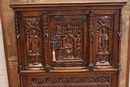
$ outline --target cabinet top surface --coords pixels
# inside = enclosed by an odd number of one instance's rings
[[[106,7],[107,6],[111,7],[112,6],[122,6],[126,4],[128,0],[39,0],[38,2],[30,3],[12,3],[11,2],[10,7],[15,9],[16,8],[23,8],[24,7],[25,8],[30,7],[28,8],[34,7],[32,8],[41,7],[50,7],[61,6],[59,7],[66,6],[64,7],[71,6],[78,6],[82,7],[83,6],[95,7],[98,6],[96,7],[102,6]]]
[[[127,2],[129,0],[38,0],[37,2],[33,2],[36,4],[37,3],[45,4],[43,3],[100,3],[104,2],[102,3],[113,2]]]
[[[78,3],[76,4],[81,3],[89,3],[87,4],[92,3],[96,3],[94,4],[99,3],[123,3],[124,2],[125,3],[129,0],[39,0],[39,1],[32,3],[28,2],[30,3],[14,3],[10,4],[12,5],[16,4],[14,5],[19,4],[59,4],[72,3]]]

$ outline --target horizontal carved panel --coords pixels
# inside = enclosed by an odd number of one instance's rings
[[[52,87],[51,85],[53,85],[53,87],[76,87],[76,86],[79,87],[109,87],[109,85],[110,77],[108,76],[87,76],[81,77],[83,76],[78,77],[79,76],[75,77],[53,77],[45,78],[47,77],[43,78],[32,78],[30,79],[30,83],[31,87],[38,87],[39,84],[41,86],[39,87],[43,86],[41,87]],[[96,86],[91,84],[97,84]]]
[[[91,86],[83,85],[70,85],[64,86],[66,85],[62,86],[56,85],[58,86],[30,86],[33,87],[110,87],[107,85],[89,85]]]

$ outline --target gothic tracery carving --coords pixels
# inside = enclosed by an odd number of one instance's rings
[[[112,16],[97,16],[97,21],[98,25],[97,28],[98,40],[98,44],[97,42],[98,46],[98,52],[97,53],[100,63],[106,63],[109,59],[110,52],[108,51],[110,51],[109,46],[110,42],[110,38],[112,30],[111,26]]]
[[[81,42],[82,38],[81,40],[82,36],[81,38],[82,34],[81,36],[82,30],[82,28],[80,24],[56,24],[55,26],[56,32],[55,32],[56,34],[52,37],[51,38],[51,44],[52,42],[54,46],[53,46],[56,50],[57,48],[57,58],[70,59],[80,59],[81,57],[81,53],[82,49],[81,44],[82,44]]]
[[[29,67],[33,67],[36,66],[34,67],[38,66],[42,66],[42,64],[38,61],[40,60],[42,55],[41,52],[41,30],[39,25],[40,23],[40,18],[38,17],[29,17],[27,18],[26,16],[25,21],[25,26],[26,32],[26,36],[27,44],[30,46],[27,46],[28,48],[27,52],[29,57],[28,61],[29,59]]]

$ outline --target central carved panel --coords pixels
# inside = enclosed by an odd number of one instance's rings
[[[54,48],[56,52],[56,58],[60,60],[61,59],[73,59],[71,60],[76,59],[81,59],[82,49],[82,45],[81,47],[82,43],[82,25],[77,23],[73,23],[63,24],[57,23],[59,24],[55,24],[55,28],[54,32],[55,34],[52,38],[51,36],[51,40],[54,46]],[[56,38],[58,42],[57,43],[55,42]]]
[[[80,62],[80,65],[82,62],[82,65],[87,63],[86,62],[85,60],[84,62],[84,57],[87,57],[85,53],[84,55],[84,43],[85,41],[83,40],[87,38],[87,37],[84,38],[84,31],[88,30],[84,28],[88,28],[86,26],[82,26],[86,23],[87,23],[87,16],[85,15],[79,15],[75,16],[71,15],[69,16],[65,16],[61,15],[63,16],[53,16],[52,22],[53,24],[52,30],[53,30],[51,33],[50,41],[52,52],[52,61],[60,62],[59,64],[60,66],[64,66],[66,65],[65,62],[71,62],[71,65],[75,66],[77,62]]]

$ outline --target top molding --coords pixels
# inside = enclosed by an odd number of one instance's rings
[[[78,7],[76,6],[83,7],[99,7],[97,8],[102,7],[110,7],[106,9],[111,9],[111,8],[116,6],[118,9],[123,7],[127,2],[127,0],[106,0],[108,1],[104,0],[97,0],[99,1],[95,0],[63,0],[65,1],[59,0],[41,0],[36,3],[30,3],[32,2],[28,3],[14,3],[10,4],[10,7],[14,9],[15,10],[27,8],[27,9],[30,8],[35,8],[33,9],[40,8],[55,7]]]
[[[110,3],[115,2],[127,2],[129,0],[37,0],[39,1],[31,2],[27,2],[30,3],[37,3],[39,4],[42,3],[40,4],[49,3],[47,4],[51,3],[49,4],[56,3],[105,3],[112,2]],[[15,3],[17,3],[16,1]]]

